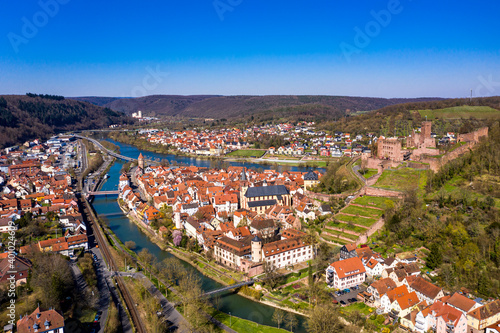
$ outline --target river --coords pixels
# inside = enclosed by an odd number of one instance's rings
[[[180,261],[186,268],[194,271],[201,278],[203,290],[208,291],[216,289],[223,285],[203,275],[189,264],[175,257],[167,251],[163,251],[154,243],[132,222],[124,215],[118,205],[116,195],[110,196],[99,196],[95,197],[92,203],[95,210],[104,221],[108,224],[110,228],[123,243],[129,240],[133,240],[136,244],[135,253],[146,247],[160,261],[169,258],[175,258]],[[274,308],[258,302],[256,302],[236,294],[226,294],[221,296],[220,310],[226,313],[230,313],[234,316],[250,320],[257,323],[270,326],[277,326],[272,320]],[[210,166],[210,161],[206,160],[159,154],[145,151],[141,151],[132,146],[112,141],[112,142],[120,147],[120,154],[136,158],[141,153],[146,157],[151,158],[151,157],[164,159],[166,158],[173,162],[175,158],[178,162],[200,166]],[[102,190],[116,190],[119,181],[120,171],[124,163],[118,159],[111,167],[108,173],[109,177],[102,186]],[[299,326],[293,331],[302,333],[306,332],[305,323],[306,317],[296,315],[299,322]],[[231,162],[232,165],[263,168],[270,168],[270,166],[248,163],[249,164]],[[303,171],[307,168],[301,167],[287,167],[293,171]]]

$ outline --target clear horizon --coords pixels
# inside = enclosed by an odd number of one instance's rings
[[[240,0],[219,0],[171,3],[158,1],[143,3],[129,1],[100,3],[92,0],[84,3],[68,0],[42,0],[32,3],[3,2],[1,9],[8,14],[0,23],[0,94],[48,93],[67,96],[138,97],[150,95],[315,95],[394,98],[413,98],[426,97],[459,98],[479,97],[500,95],[500,23],[496,18],[500,6],[499,2],[481,1],[473,3],[462,1],[446,4],[423,0],[396,0],[347,2],[319,0],[314,5],[281,1],[269,3]]]

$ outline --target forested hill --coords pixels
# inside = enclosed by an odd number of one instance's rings
[[[246,96],[217,96],[203,95],[185,96],[163,95],[155,95],[136,98],[118,98],[105,103],[106,97],[78,97],[74,99],[87,101],[109,107],[114,110],[123,112],[127,114],[141,110],[145,116],[174,116],[196,118],[234,119],[253,116],[263,121],[267,121],[271,119],[285,118],[310,120],[329,119],[341,117],[345,114],[360,111],[369,111],[379,109],[389,105],[418,101],[441,100],[437,98],[405,99],[393,99],[362,97],[336,96],[302,96],[290,95]]]
[[[466,133],[483,126],[490,126],[500,119],[500,96],[493,97],[475,98],[471,100],[467,99],[449,99],[443,100],[411,102],[389,106],[353,117],[348,117],[335,122],[334,120],[320,124],[321,128],[334,131],[340,131],[357,134],[374,133],[389,136],[407,136],[414,127],[418,127],[423,120],[427,119],[433,122],[432,131],[441,134],[448,132],[455,132]]]
[[[93,129],[107,127],[112,124],[118,124],[131,123],[134,121],[123,114],[110,109],[97,106],[89,103],[66,99],[61,96],[28,94],[26,95],[6,95],[0,96],[0,147],[4,147],[21,143],[27,140],[38,138],[45,139],[56,133],[72,130]]]

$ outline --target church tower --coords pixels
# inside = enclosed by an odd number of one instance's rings
[[[142,154],[141,152],[138,158],[138,167],[142,170],[144,170],[144,158]]]
[[[249,184],[249,183],[246,176],[245,168],[244,168],[241,174],[240,179],[240,208],[248,209],[247,208],[247,202],[245,198],[245,195],[247,191]]]
[[[262,240],[257,236],[255,236],[251,241],[251,248],[252,262],[258,263],[259,262],[262,260]]]

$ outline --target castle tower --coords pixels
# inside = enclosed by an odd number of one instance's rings
[[[143,170],[144,168],[144,158],[142,154],[141,152],[138,158],[138,167]]]
[[[251,248],[252,262],[254,262],[256,263],[261,261],[262,259],[262,240],[257,236],[255,236],[251,241]]]
[[[432,122],[430,121],[423,121],[421,127],[421,132],[420,143],[423,143],[426,138],[430,138],[431,136],[431,130]]]

